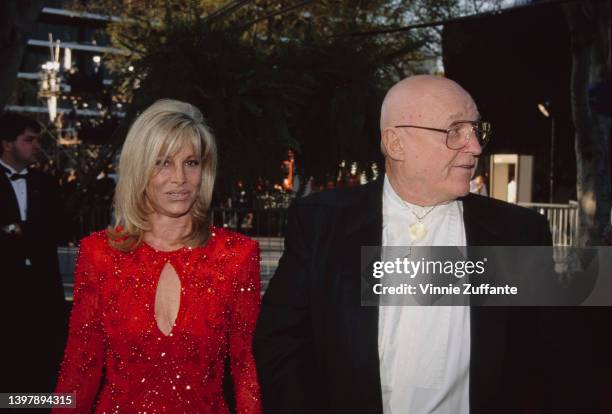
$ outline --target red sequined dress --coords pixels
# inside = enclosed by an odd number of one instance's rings
[[[75,274],[74,301],[65,356],[55,392],[76,392],[77,412],[116,413],[228,413],[222,389],[225,359],[229,355],[237,413],[261,413],[261,406],[254,359],[252,355],[252,336],[260,304],[259,251],[257,243],[239,234],[212,227],[212,236],[205,246],[166,252],[158,251],[145,243],[127,254],[109,246],[105,232],[97,232],[82,240]],[[154,313],[157,283],[165,263],[172,264],[180,281],[180,304],[174,325],[167,336],[158,328]]]

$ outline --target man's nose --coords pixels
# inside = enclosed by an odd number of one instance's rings
[[[468,152],[474,155],[475,156],[479,156],[482,152],[482,147],[479,142],[477,137],[474,133],[469,139],[466,146],[463,149],[464,152]]]

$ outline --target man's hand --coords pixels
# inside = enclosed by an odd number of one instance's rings
[[[5,233],[11,235],[16,235],[21,236],[23,235],[21,227],[19,223],[15,223],[13,224],[9,224],[1,227],[0,229]]]

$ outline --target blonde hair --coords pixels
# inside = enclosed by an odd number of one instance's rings
[[[114,200],[114,225],[108,232],[111,246],[123,251],[129,251],[139,246],[142,241],[144,233],[152,229],[147,217],[152,212],[147,202],[145,192],[149,181],[155,172],[156,161],[173,156],[186,146],[191,144],[196,154],[200,154],[202,165],[202,179],[195,202],[191,209],[192,231],[182,241],[188,246],[198,246],[204,244],[210,235],[208,211],[211,202],[216,172],[217,152],[215,140],[200,111],[191,104],[175,100],[163,99],[157,101],[136,118],[128,133],[120,155],[117,185]]]

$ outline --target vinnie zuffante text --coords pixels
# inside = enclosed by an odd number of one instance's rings
[[[517,287],[508,285],[500,286],[492,286],[488,283],[475,284],[471,283],[463,283],[461,287],[452,283],[442,286],[432,283],[419,282],[415,284],[412,280],[418,276],[420,280],[434,276],[453,276],[460,279],[466,276],[483,275],[485,271],[486,258],[477,261],[465,260],[427,260],[423,257],[419,260],[413,260],[406,258],[398,258],[390,261],[374,261],[373,266],[372,276],[379,280],[386,276],[390,276],[412,283],[396,283],[386,286],[381,283],[377,283],[372,286],[375,295],[515,295],[519,292]]]

